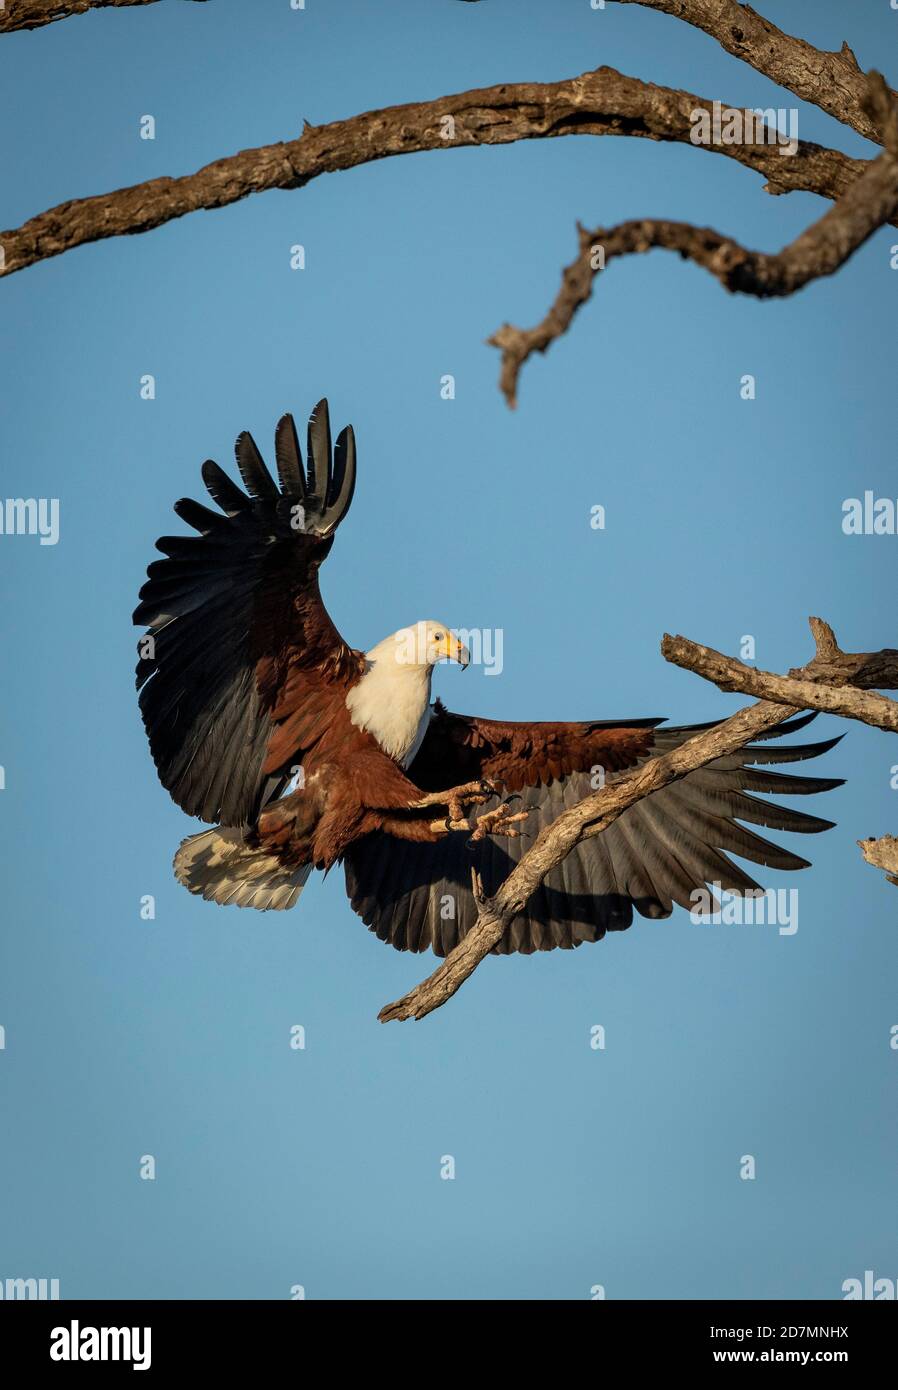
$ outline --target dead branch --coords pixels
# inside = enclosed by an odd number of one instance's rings
[[[475,878],[479,914],[474,926],[425,981],[380,1011],[381,1022],[423,1017],[449,1000],[492,949],[550,871],[558,865],[578,843],[605,831],[630,805],[716,759],[739,750],[752,740],[804,708],[805,685],[815,684],[836,671],[840,687],[860,685],[871,677],[869,672],[898,674],[898,653],[842,654],[829,625],[812,617],[810,624],[816,647],[814,659],[789,675],[789,685],[802,695],[796,704],[782,703],[784,678],[772,676],[765,690],[772,694],[669,752],[609,779],[604,788],[569,810],[544,829],[491,899],[485,898]],[[685,654],[674,644],[686,641],[665,635],[661,652],[670,660],[669,650],[685,657],[676,664],[687,666]],[[687,664],[700,675],[710,649],[690,644],[698,654],[696,662]],[[846,702],[837,712],[857,718]]]
[[[466,146],[502,145],[524,140],[579,135],[628,136],[683,143],[726,156],[764,176],[768,192],[810,191],[834,200],[842,195],[870,165],[812,142],[800,142],[794,155],[783,157],[780,146],[761,139],[742,144],[696,145],[691,138],[695,128],[691,113],[703,110],[713,115],[713,103],[688,92],[655,86],[605,67],[556,83],[501,84],[428,101],[384,108],[318,127],[308,125],[296,139],[240,152],[179,178],[161,177],[109,193],[65,202],[28,220],[20,228],[0,233],[0,274],[8,274],[101,238],[144,232],[191,212],[227,206],[253,193],[302,187],[318,176],[401,154]]]
[[[887,881],[898,886],[898,838],[890,836],[857,841],[861,849],[865,860],[871,865],[886,870]]]
[[[726,51],[802,99],[808,101],[871,140],[880,141],[877,127],[865,105],[866,83],[864,74],[846,41],[837,53],[819,49],[804,40],[786,33],[749,6],[733,0],[618,0],[668,14],[702,30],[720,43]]]
[[[6,6],[0,5],[0,33],[16,30],[32,30],[74,15],[85,13],[92,9],[112,7],[123,7],[156,3],[156,0],[6,0]],[[194,3],[202,3],[206,0],[193,0]]]
[[[817,649],[813,664],[817,678],[829,685],[839,687],[850,686],[863,690],[898,689],[898,649],[886,649],[870,653],[846,653],[841,650],[831,626],[822,619],[814,617],[809,620]],[[790,672],[790,676],[798,673]]]
[[[713,274],[727,290],[762,298],[789,296],[812,281],[835,273],[880,226],[898,216],[898,141],[895,134],[895,106],[880,74],[870,73],[866,102],[877,115],[876,125],[888,146],[827,212],[777,255],[747,249],[715,230],[672,221],[631,220],[611,228],[587,229],[577,224],[580,248],[576,259],[564,269],[560,291],[545,317],[534,328],[524,329],[505,323],[487,341],[501,350],[500,387],[510,407],[515,408],[521,369],[534,352],[544,352],[566,332],[579,309],[590,299],[596,278],[613,259],[658,248],[674,251]]]
[[[881,695],[866,693],[871,690],[898,689],[898,650],[888,649],[871,653],[844,653],[839,647],[832,628],[820,618],[809,619],[818,650],[810,665],[782,676],[754,668],[683,637],[664,636],[661,653],[669,661],[716,684],[722,690],[752,695],[774,702],[784,701],[791,707],[812,708],[859,721],[890,732],[898,732],[898,702]],[[898,839],[888,836],[858,842],[868,863],[887,871],[888,880],[898,886]]]
[[[866,693],[873,688],[898,689],[898,651],[889,649],[876,653],[849,654],[840,652],[831,628],[817,619],[811,619],[812,627],[816,622],[832,641],[834,649],[818,644],[818,656],[803,670],[784,676],[750,667],[736,659],[680,636],[665,636],[662,642],[662,653],[665,659],[710,681],[723,691],[737,692],[801,708],[812,708],[856,720],[898,734],[898,702],[881,695]]]

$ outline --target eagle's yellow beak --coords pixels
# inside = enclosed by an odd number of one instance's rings
[[[468,667],[470,660],[470,654],[468,650],[453,633],[449,633],[449,647],[448,654],[449,658],[456,661],[463,669]]]

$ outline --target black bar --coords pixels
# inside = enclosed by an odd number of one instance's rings
[[[0,1370],[15,1361],[24,1377],[35,1371],[62,1381],[85,1372],[94,1378],[110,1372],[131,1371],[148,1362],[141,1374],[193,1370],[230,1377],[264,1367],[307,1376],[322,1357],[342,1378],[356,1357],[368,1374],[401,1374],[401,1366],[415,1367],[414,1344],[425,1342],[441,1367],[463,1366],[482,1356],[470,1339],[479,1321],[474,1303],[464,1304],[465,1316],[456,1322],[445,1303],[420,1301],[412,1316],[402,1314],[402,1303],[217,1301],[18,1301],[0,1301]],[[635,1371],[725,1368],[736,1363],[763,1369],[772,1364],[837,1365],[854,1375],[892,1364],[896,1333],[895,1301],[706,1302],[600,1301],[579,1305],[547,1301],[537,1322],[531,1304],[502,1303],[502,1321],[496,1321],[493,1301],[482,1304],[489,1320],[483,1332],[492,1347],[490,1358],[512,1369],[515,1357],[555,1348],[566,1364],[581,1351],[598,1370],[623,1361]],[[84,1359],[106,1346],[107,1360]],[[564,1344],[545,1341],[561,1330]],[[366,1332],[369,1318],[377,1317],[370,1336]]]

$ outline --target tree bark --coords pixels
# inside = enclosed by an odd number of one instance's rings
[[[837,119],[850,125],[863,136],[875,141],[879,139],[875,124],[865,107],[865,76],[848,44],[844,42],[838,52],[822,50],[783,31],[748,5],[731,0],[617,0],[618,3],[634,3],[675,17],[702,30],[718,41],[726,51],[802,99],[815,105]]]
[[[156,3],[156,0],[8,0],[0,10],[0,33],[18,30],[32,30],[59,20],[100,8],[123,7]],[[205,0],[193,0],[193,3],[203,3]]]
[[[898,734],[898,702],[881,695],[867,693],[872,687],[898,689],[898,651],[888,650],[873,654],[838,654],[838,660],[815,658],[805,670],[782,676],[755,668],[683,637],[664,635],[661,652],[667,660],[710,681],[723,690],[779,701],[787,701],[798,708],[819,710],[859,721]]]
[[[866,860],[870,864],[886,871],[887,882],[898,886],[898,838],[890,836],[857,841]]]

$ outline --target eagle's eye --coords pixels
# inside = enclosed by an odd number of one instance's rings
[[[442,640],[442,638],[443,634],[439,633],[435,633],[435,638],[434,640],[438,641]]]

